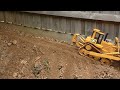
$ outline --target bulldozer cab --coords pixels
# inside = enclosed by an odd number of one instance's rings
[[[104,34],[106,33],[99,32],[101,31],[98,29],[94,29],[92,34],[91,37],[92,38],[95,40],[96,40],[96,44],[101,44],[102,40],[106,41],[106,39],[108,35],[108,33]]]

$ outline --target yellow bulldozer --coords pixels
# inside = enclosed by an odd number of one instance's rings
[[[111,62],[116,61],[120,61],[120,51],[119,40],[116,36],[115,38],[115,42],[114,43],[110,42],[107,38],[108,34],[107,32],[106,34],[102,32],[98,29],[93,29],[92,35],[91,35],[86,38],[84,37],[80,34],[74,34],[72,38],[72,42],[79,48],[78,51],[80,55],[88,56],[89,57],[95,59],[93,60],[97,60],[101,62],[101,64],[109,64],[110,66]]]

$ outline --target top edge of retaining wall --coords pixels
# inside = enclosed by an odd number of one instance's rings
[[[120,15],[107,14],[93,13],[78,11],[20,11],[23,12],[34,13],[39,14],[52,15],[57,16],[70,17],[74,18],[87,19],[97,20],[108,21],[116,22],[120,22]]]

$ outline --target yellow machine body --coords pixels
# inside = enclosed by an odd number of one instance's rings
[[[119,54],[120,50],[119,41],[117,37],[115,37],[115,43],[112,43],[106,40],[108,33],[106,34],[102,32],[98,29],[94,29],[92,35],[87,37],[87,38],[82,37],[82,35],[78,34],[74,34],[72,38],[72,42],[76,44],[77,47],[79,47],[79,53],[85,55],[89,56],[95,59],[95,60],[99,60],[103,63],[108,63],[109,61],[109,63],[114,60],[119,61],[120,61],[120,52]]]

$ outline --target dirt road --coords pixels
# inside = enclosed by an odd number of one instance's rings
[[[120,71],[119,71],[113,68],[115,67],[105,65],[101,65],[100,63],[89,58],[84,57],[79,55],[76,47],[68,45],[64,43],[61,43],[53,39],[50,39],[45,37],[37,36],[33,33],[29,32],[30,28],[2,23],[0,23],[0,78],[3,79],[100,79],[98,78],[110,79],[114,78],[115,79],[120,78]]]

